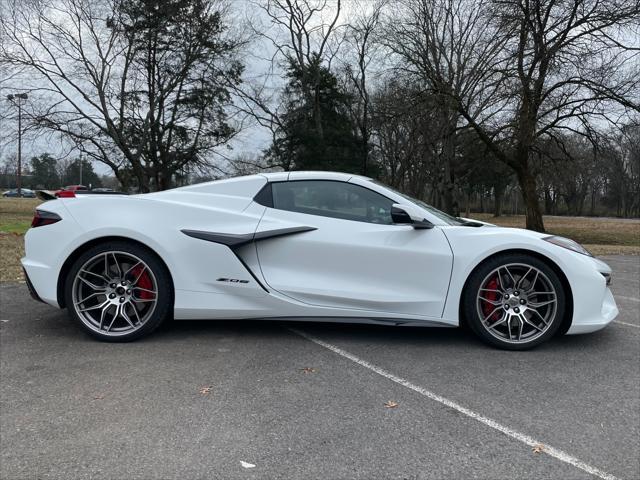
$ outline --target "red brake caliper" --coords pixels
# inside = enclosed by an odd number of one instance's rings
[[[491,290],[498,290],[499,285],[497,275],[489,280],[484,288]],[[482,309],[485,317],[489,315],[495,308],[495,306],[488,302],[482,302]],[[483,297],[492,302],[496,301],[499,295],[497,291],[489,291],[483,293]],[[499,314],[498,310],[486,320],[497,320]]]
[[[130,271],[134,279],[139,278],[137,283],[135,286],[145,289],[149,290],[153,290],[153,285],[150,277],[144,266],[138,265]],[[140,299],[144,300],[153,299],[154,297],[152,293],[144,290],[138,290],[135,296]],[[146,270],[143,272],[141,271]]]

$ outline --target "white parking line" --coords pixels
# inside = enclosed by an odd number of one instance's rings
[[[293,328],[289,330],[308,340],[333,352],[392,381],[471,418],[531,447],[543,446],[542,451],[550,456],[604,480],[618,480],[615,476],[590,465],[563,451],[547,445],[527,435],[520,433],[489,418],[475,412],[451,400],[436,394],[405,379],[397,376],[350,353],[334,345],[325,342],[302,331]]]
[[[624,296],[620,295],[615,295],[614,293],[614,298],[618,299],[618,298],[620,299],[637,302],[640,302],[640,299],[633,297]]]
[[[640,325],[628,323],[626,322],[615,320],[613,320],[613,323],[621,324],[622,325],[629,326],[637,328],[640,328]]]

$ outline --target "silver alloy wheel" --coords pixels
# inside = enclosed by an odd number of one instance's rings
[[[107,336],[122,336],[139,330],[152,315],[156,307],[158,299],[158,287],[154,273],[143,260],[130,253],[121,251],[108,251],[96,255],[83,264],[75,276],[72,287],[73,308],[83,323],[90,329]]]
[[[484,328],[493,336],[504,342],[513,343],[528,343],[540,337],[550,328],[556,315],[558,296],[555,288],[547,276],[538,268],[522,263],[511,263],[496,268],[485,277],[480,286],[477,296],[477,312]]]

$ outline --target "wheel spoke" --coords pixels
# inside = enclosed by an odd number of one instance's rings
[[[533,269],[533,267],[529,267],[529,268],[526,273],[519,278],[517,284],[516,283],[516,288],[521,288],[522,282]]]
[[[535,286],[539,277],[539,273],[540,273],[537,269],[536,272],[533,282],[530,284],[530,288],[526,292],[530,294],[535,290]]]
[[[76,306],[80,306],[81,304],[94,297],[104,295],[106,294],[103,292],[95,292],[93,293],[81,300],[75,303]]]
[[[520,319],[520,316],[518,316],[518,324],[519,322],[518,328],[518,332],[517,341],[519,341],[521,340],[524,326],[524,322]]]
[[[138,323],[138,324],[142,324],[142,320],[141,319],[138,311],[135,305],[131,305],[132,307],[132,309],[137,319]]]
[[[135,286],[131,288],[134,290],[139,290],[150,293],[155,294],[157,293],[155,292],[157,291],[148,289],[141,287]]]
[[[521,316],[525,323],[526,323],[534,328],[540,332],[544,331],[544,329],[539,327],[534,323],[528,319],[527,319],[526,315],[522,314]]]
[[[480,291],[492,292],[497,293],[502,293],[502,291],[501,290],[493,289],[484,288],[480,288]]]
[[[555,298],[550,300],[539,302],[529,302],[529,307],[536,309],[543,306],[551,304],[556,302],[556,300]]]
[[[492,324],[488,326],[487,327],[487,328],[492,329],[501,324],[505,322],[506,319],[507,321],[507,315],[503,315],[501,318]]]
[[[132,329],[135,329],[135,327],[126,312],[126,307],[125,309],[124,304],[120,310],[121,315],[125,320],[130,325]]]
[[[132,266],[124,273],[123,278],[126,278],[127,275],[138,266],[143,265],[143,261],[139,261]],[[144,268],[140,271],[142,272],[146,269]],[[135,284],[136,283],[138,279],[136,279],[136,282],[132,282]]]
[[[113,257],[118,274],[118,278],[122,279],[123,278],[122,273],[122,271],[119,264],[115,253],[113,252],[111,252],[112,257]]]
[[[511,273],[508,267],[506,266],[504,266],[504,269],[507,273],[511,279],[513,287],[517,286],[516,285],[516,281],[514,277]]]
[[[78,279],[87,285],[95,291],[99,291],[103,292],[106,291],[106,288],[95,284],[81,276],[79,271],[79,273],[77,276]]]
[[[496,311],[501,310],[501,308],[499,307],[494,308],[485,318],[484,317],[483,323],[487,323],[485,322],[490,319]]]
[[[99,329],[102,330],[103,326],[104,319],[110,307],[110,305],[106,306],[102,309],[99,324]]]
[[[120,305],[116,305],[114,315],[111,321],[111,322],[107,328],[107,332],[109,332],[115,321],[119,315],[120,309]]]
[[[146,269],[147,268],[146,265],[143,265],[143,267],[140,271],[135,279],[132,283],[134,285],[136,285],[142,276]]]
[[[147,303],[154,302],[156,301],[155,297],[154,299],[143,299],[137,298],[132,296],[131,298],[130,296],[132,302],[139,303]]]
[[[103,303],[86,308],[80,309],[77,311],[83,313],[89,311],[95,310],[101,308],[102,308],[110,302],[107,300],[106,299]]]
[[[548,323],[542,315],[535,309],[528,310],[538,315],[542,321],[547,327]]]
[[[502,305],[502,301],[500,300],[496,300],[488,299],[484,297],[480,296],[478,296],[479,299],[488,303],[495,306],[500,306]]]
[[[98,278],[107,283],[108,283],[108,279],[106,278],[102,275],[86,270],[83,269],[79,271],[81,273],[89,275],[91,275]]]

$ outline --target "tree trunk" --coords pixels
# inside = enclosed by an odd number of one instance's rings
[[[503,201],[505,188],[502,184],[498,186],[494,186],[494,195],[495,199],[494,206],[494,217],[500,217],[502,214]]]
[[[526,220],[526,228],[530,230],[541,232],[545,232],[542,215],[537,194],[536,179],[534,175],[526,168],[522,168],[517,170],[517,176],[525,204]]]

